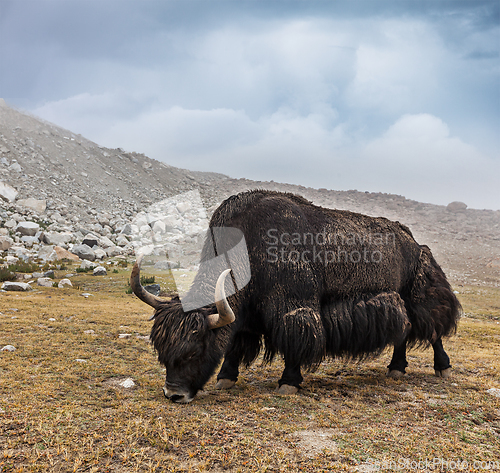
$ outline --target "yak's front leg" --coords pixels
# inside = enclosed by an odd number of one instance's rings
[[[300,367],[300,363],[287,361],[285,357],[285,368],[282,375],[281,379],[279,381],[279,387],[277,392],[280,394],[288,395],[297,393],[303,380],[301,373]]]
[[[434,367],[436,376],[444,378],[450,377],[451,373],[451,366],[449,357],[445,351],[442,342],[441,338],[438,338],[432,345],[434,352]]]
[[[242,360],[248,363],[256,357],[260,350],[260,343],[261,335],[256,333],[246,332],[238,332],[234,337],[226,352],[225,358],[220,371],[217,377],[217,382],[214,389],[229,389],[233,387],[238,379],[239,371],[239,366]]]
[[[388,366],[388,370],[387,376],[395,379],[399,379],[405,374],[405,370],[408,364],[406,357],[406,340],[399,345],[394,347],[393,358]]]

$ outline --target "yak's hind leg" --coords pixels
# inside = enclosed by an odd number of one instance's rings
[[[387,376],[394,379],[399,379],[405,374],[405,370],[408,365],[406,357],[406,340],[402,343],[394,347],[393,356],[389,365],[388,366],[388,371]]]
[[[449,378],[451,374],[451,366],[449,357],[445,351],[442,342],[441,338],[438,338],[432,345],[434,352],[434,367],[436,376],[444,378]]]
[[[285,368],[279,383],[278,394],[293,394],[297,392],[303,379],[300,370],[301,366],[312,368],[318,365],[325,356],[326,344],[324,329],[319,312],[309,307],[300,307],[281,316],[274,317],[271,321],[272,326],[267,327],[265,340],[266,346],[266,358],[269,362],[276,353],[282,353],[285,363]]]
[[[214,389],[229,389],[234,386],[238,378],[239,372],[239,365],[243,362],[246,366],[250,365],[259,354],[261,347],[261,335],[257,333],[244,331],[236,333],[226,353],[225,358],[220,371],[217,377],[217,382]]]

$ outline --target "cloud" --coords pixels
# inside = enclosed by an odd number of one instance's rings
[[[500,170],[500,163],[483,155],[477,149],[451,134],[447,125],[439,118],[429,114],[403,115],[381,136],[367,144],[362,153],[362,159],[366,166],[366,174],[374,177],[370,187],[374,188],[381,177],[387,182],[391,182],[392,192],[409,196],[420,201],[444,204],[453,200],[464,200],[469,206],[483,208],[494,202],[500,207],[498,193]]]
[[[258,15],[250,2],[244,7],[253,11],[248,16],[225,13],[219,19],[213,12],[208,23],[195,19],[178,24],[156,3],[157,18],[141,11],[136,29],[120,44],[122,25],[107,36],[101,31],[98,40],[86,48],[73,37],[66,49],[52,37],[45,47],[51,51],[42,73],[30,75],[28,67],[23,73],[45,100],[30,111],[108,147],[123,147],[184,168],[222,172],[237,177],[284,181],[317,187],[366,190],[399,193],[415,199],[445,204],[453,200],[463,200],[472,207],[500,207],[496,190],[498,178],[498,107],[493,94],[498,93],[497,38],[499,29],[493,25],[480,28],[456,11],[451,16],[434,7],[434,16],[391,14],[389,7],[376,16],[345,10],[339,18],[330,12],[306,14],[299,9],[283,14]],[[98,53],[99,42],[108,40],[112,46]],[[467,33],[462,38],[456,31]]]

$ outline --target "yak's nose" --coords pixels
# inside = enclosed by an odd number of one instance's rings
[[[164,386],[163,390],[165,397],[172,401],[172,402],[183,403],[188,403],[192,401],[193,397],[190,396],[189,393],[179,391],[174,389],[170,389]]]

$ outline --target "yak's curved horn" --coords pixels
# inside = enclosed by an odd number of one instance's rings
[[[215,301],[218,313],[209,315],[207,318],[209,328],[212,329],[218,328],[229,324],[235,321],[235,315],[230,306],[225,295],[224,286],[225,279],[231,270],[231,269],[224,270],[219,277],[216,285],[215,294]]]
[[[137,259],[132,270],[130,278],[130,284],[133,291],[136,296],[144,302],[156,309],[162,304],[166,302],[165,300],[161,299],[150,293],[144,289],[140,282],[140,266],[144,255],[140,255]]]

